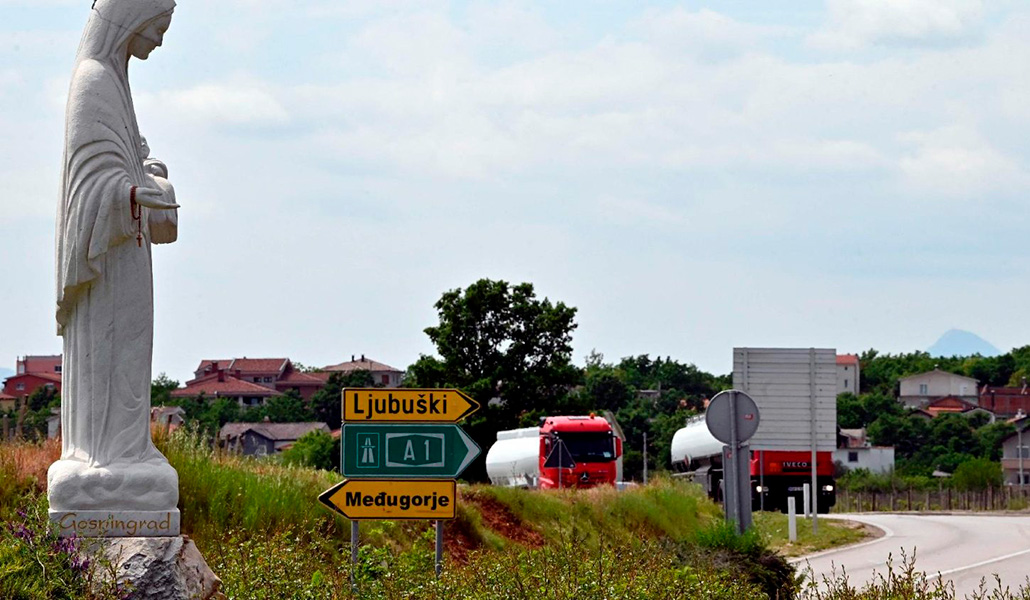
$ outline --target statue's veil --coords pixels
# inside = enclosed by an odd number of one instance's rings
[[[175,0],[97,0],[94,4],[78,50],[77,60],[92,59],[103,61],[122,60],[125,56],[121,50],[126,47],[131,35],[146,23],[164,14],[170,14],[176,6]]]

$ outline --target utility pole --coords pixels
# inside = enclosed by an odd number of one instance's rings
[[[1018,469],[1018,482],[1021,489],[1025,483],[1024,474],[1024,449],[1022,436],[1025,425],[1018,420],[1015,422],[1020,423],[1017,427],[1017,447]],[[1016,415],[1017,419],[1025,418],[1021,410]]]
[[[645,486],[648,484],[648,436],[646,432],[644,432],[643,437],[643,482]]]

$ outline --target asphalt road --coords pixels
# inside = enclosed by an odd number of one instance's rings
[[[852,585],[859,588],[866,582],[872,581],[875,573],[885,573],[889,554],[893,553],[895,566],[899,564],[902,548],[911,556],[915,553],[917,570],[952,581],[959,599],[977,589],[982,577],[992,584],[996,573],[1004,584],[1016,590],[1030,574],[1030,516],[955,515],[852,514],[831,516],[861,522],[883,529],[884,537],[844,549],[815,554],[795,561],[803,571],[807,563],[818,581],[825,575],[829,576],[833,568],[845,568]],[[799,521],[799,527],[808,525]]]

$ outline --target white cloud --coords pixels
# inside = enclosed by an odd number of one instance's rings
[[[828,0],[829,22],[825,29],[813,35],[809,40],[814,46],[827,49],[855,49],[872,44],[914,44],[919,45],[949,43],[967,39],[979,30],[984,16],[984,0]]]
[[[175,119],[214,125],[224,124],[236,126],[243,125],[263,126],[286,124],[290,119],[288,112],[270,91],[263,86],[246,83],[234,84],[205,84],[185,90],[138,94],[140,107],[169,120]]]
[[[706,57],[722,57],[753,49],[766,40],[784,35],[788,32],[787,28],[745,23],[710,9],[694,11],[680,7],[667,10],[649,10],[635,25],[650,43],[670,48],[683,50]]]
[[[962,127],[952,126],[929,131],[904,133],[899,139],[909,148],[898,163],[906,183],[916,191],[951,197],[982,199],[994,192],[1025,188],[1030,181],[1022,167],[1013,159],[1007,156],[994,147],[977,131]]]

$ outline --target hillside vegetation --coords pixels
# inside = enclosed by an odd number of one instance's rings
[[[201,438],[183,433],[156,440],[179,472],[184,532],[193,538],[215,572],[222,578],[229,598],[476,598],[633,599],[677,597],[737,600],[815,597],[815,590],[803,591],[786,560],[768,550],[769,540],[757,532],[740,537],[724,525],[719,509],[690,484],[665,480],[623,492],[608,490],[541,492],[483,486],[461,486],[458,519],[446,526],[447,565],[439,581],[433,575],[433,537],[428,522],[363,522],[360,559],[354,573],[357,593],[351,590],[347,521],[316,504],[316,495],[340,479],[334,474],[212,452]],[[89,587],[105,567],[87,560],[72,543],[57,540],[45,525],[46,503],[42,494],[47,465],[60,453],[57,443],[0,445],[0,579],[0,598],[122,598],[127,589]],[[855,594],[822,597],[863,599],[903,597]],[[913,594],[906,598],[946,598]]]
[[[691,485],[664,481],[622,493],[609,489],[547,493],[479,486],[461,486],[458,519],[446,526],[447,567],[439,582],[433,576],[433,534],[427,522],[369,522],[361,526],[362,551],[355,574],[361,598],[540,598],[649,598],[673,596],[737,599],[788,597],[794,571],[768,550],[756,534],[741,539],[724,530],[719,510]],[[231,598],[350,598],[349,522],[318,505],[315,497],[340,479],[334,474],[215,453],[197,436],[177,435],[156,440],[179,473],[184,532],[194,539]],[[28,529],[5,528],[0,548],[8,549],[11,560],[0,571],[0,597],[90,597],[80,585],[89,569],[45,532],[45,499],[42,495],[46,466],[59,454],[57,444],[0,445],[0,519]],[[47,580],[56,581],[64,574],[64,584],[49,588],[41,584],[40,563],[48,566]]]

